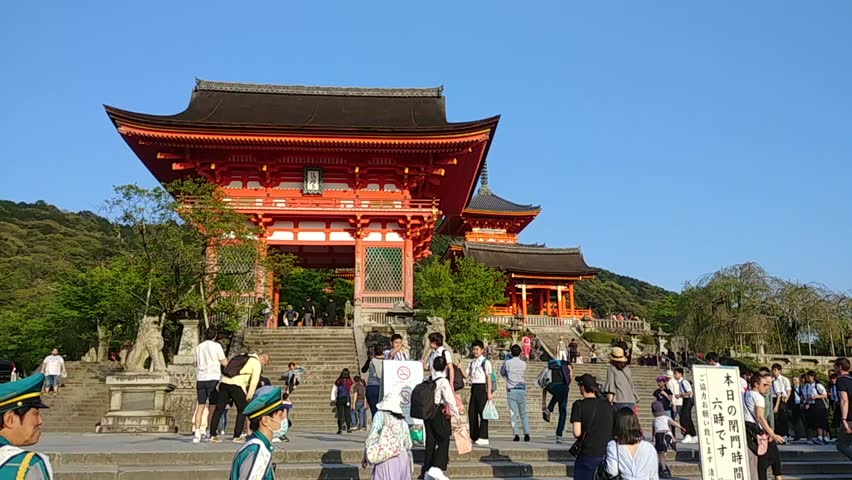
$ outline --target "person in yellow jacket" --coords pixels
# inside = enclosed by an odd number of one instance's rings
[[[36,444],[40,437],[40,427],[43,421],[40,410],[48,407],[42,403],[40,396],[45,375],[38,373],[14,382],[0,384],[0,480],[53,480],[52,468],[47,456],[39,453],[25,450],[21,448]]]

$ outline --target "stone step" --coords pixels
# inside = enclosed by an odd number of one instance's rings
[[[136,480],[148,479],[155,475],[158,480],[181,480],[198,477],[199,473],[205,477],[225,478],[230,469],[230,462],[200,464],[114,465],[56,466],[55,471],[57,480],[109,479]],[[516,479],[531,478],[569,478],[573,473],[573,463],[552,461],[514,462],[497,460],[482,462],[450,462],[446,474],[452,478],[512,478]],[[276,476],[293,480],[304,480],[320,478],[328,480],[369,478],[371,469],[362,469],[355,463],[276,463]],[[840,465],[845,471],[826,472],[818,470],[819,464],[784,463],[784,478],[808,480],[840,480],[852,479],[852,474],[846,465]],[[697,463],[670,462],[669,467],[676,478],[700,478],[700,469]],[[419,465],[415,465],[415,473],[419,472]]]

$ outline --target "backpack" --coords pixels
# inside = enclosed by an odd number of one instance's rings
[[[551,370],[546,366],[539,374],[536,379],[536,383],[540,388],[545,389],[548,385],[552,383],[552,375]]]
[[[561,363],[557,360],[549,360],[546,366],[538,376],[535,382],[543,389],[552,383],[562,383]],[[560,372],[554,375],[554,371]]]
[[[427,420],[434,416],[438,409],[438,405],[435,404],[435,398],[436,382],[429,378],[413,388],[411,396],[410,416],[416,419]]]
[[[452,386],[455,393],[463,389],[465,385],[464,379],[461,368],[457,365],[448,361],[448,367],[452,368],[454,373],[454,377]],[[442,354],[446,360],[445,350]]]
[[[239,376],[240,372],[247,363],[249,358],[250,358],[248,354],[241,354],[237,355],[228,361],[227,365],[223,368],[222,373],[225,377],[233,378]]]

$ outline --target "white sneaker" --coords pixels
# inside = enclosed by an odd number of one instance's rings
[[[689,435],[685,435],[681,443],[686,444],[690,444],[697,443],[696,439]]]
[[[195,429],[192,442],[197,444],[201,442],[201,437],[202,433],[200,429],[196,430]]]
[[[490,443],[488,439],[477,439],[474,443],[475,445],[480,446],[488,446]]]
[[[431,467],[425,474],[430,478],[436,480],[450,480],[442,471],[442,470],[436,467]]]
[[[272,439],[272,443],[280,443],[281,441],[281,439],[276,437]]]

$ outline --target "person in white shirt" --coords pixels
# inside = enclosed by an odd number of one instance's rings
[[[652,444],[643,440],[643,434],[638,418],[633,411],[627,408],[616,411],[613,432],[614,439],[608,442],[606,449],[606,472],[613,476],[620,475],[623,480],[659,480],[658,461],[656,449]]]
[[[424,360],[424,369],[428,369],[432,378],[444,377],[448,379],[451,387],[454,383],[455,377],[454,373],[452,353],[444,347],[444,339],[442,333],[434,332],[429,334],[428,338],[430,347],[432,351],[426,360]],[[434,367],[434,359],[437,357],[443,357],[449,367],[441,371],[436,371]]]
[[[678,381],[680,393],[673,397],[683,399],[683,404],[679,416],[680,424],[685,428],[684,437],[682,443],[688,444],[698,443],[697,432],[692,417],[692,410],[694,406],[694,393],[691,384],[684,376],[683,368],[679,367],[674,369],[674,378]]]
[[[212,419],[214,408],[217,402],[217,386],[221,378],[221,368],[228,364],[222,346],[217,342],[217,330],[212,326],[205,329],[204,336],[205,340],[194,349],[194,363],[196,367],[197,382],[196,383],[197,405],[194,417],[194,443],[199,443],[205,433],[202,427],[205,407],[208,403],[208,420]]]
[[[59,395],[60,378],[67,375],[65,368],[63,357],[58,354],[58,349],[54,348],[49,356],[45,357],[42,364],[42,372],[45,376],[44,389],[44,393],[48,394],[52,387],[54,396]]]
[[[383,351],[384,359],[389,360],[395,360],[404,361],[408,360],[408,356],[404,350],[403,352],[403,337],[399,334],[393,334],[391,338],[391,348]]]
[[[564,340],[564,336],[560,336],[558,344],[557,349],[558,360],[562,361],[563,360],[568,361],[568,357],[567,346]]]
[[[746,394],[744,400],[744,420],[746,424],[753,424],[752,426],[746,425],[746,430],[756,427],[760,432],[765,433],[769,436],[769,441],[777,443],[776,447],[784,443],[784,440],[774,432],[766,418],[765,411],[766,402],[764,397],[769,391],[771,384],[769,375],[765,376],[759,373],[755,373],[749,381],[750,389]],[[749,463],[750,479],[758,478],[758,467],[759,459],[756,453],[752,452],[751,449],[747,449]],[[764,458],[768,453],[768,451],[760,458]]]
[[[829,428],[828,421],[828,412],[826,404],[828,395],[827,388],[817,381],[815,372],[811,370],[806,375],[808,382],[803,388],[803,394],[805,401],[805,407],[808,429],[816,431],[816,438],[810,439],[811,443],[818,445],[828,445],[828,432]]]
[[[488,434],[488,421],[482,418],[483,412],[488,401],[492,401],[492,376],[493,368],[491,362],[483,356],[484,348],[483,341],[476,340],[471,343],[474,356],[469,365],[465,376],[471,386],[471,391],[468,409],[468,416],[471,440],[477,445],[484,446],[489,445]]]
[[[678,418],[679,411],[683,404],[683,399],[676,396],[680,394],[679,382],[674,378],[674,374],[672,370],[667,370],[665,373],[667,380],[666,386],[672,395],[672,418]]]
[[[432,378],[436,382],[434,400],[435,404],[439,406],[436,413],[430,418],[425,420],[426,440],[424,462],[421,473],[422,478],[428,477],[437,480],[449,480],[444,473],[448,467],[449,457],[449,447],[451,432],[451,422],[444,412],[444,405],[449,412],[458,422],[460,413],[455,403],[455,396],[446,371],[449,365],[444,356],[438,354],[429,365],[433,371]]]
[[[775,431],[786,440],[789,434],[788,429],[789,422],[788,401],[792,392],[792,388],[790,380],[786,377],[782,375],[782,366],[777,363],[772,365],[771,371],[773,379],[771,386],[771,395],[775,420]]]

